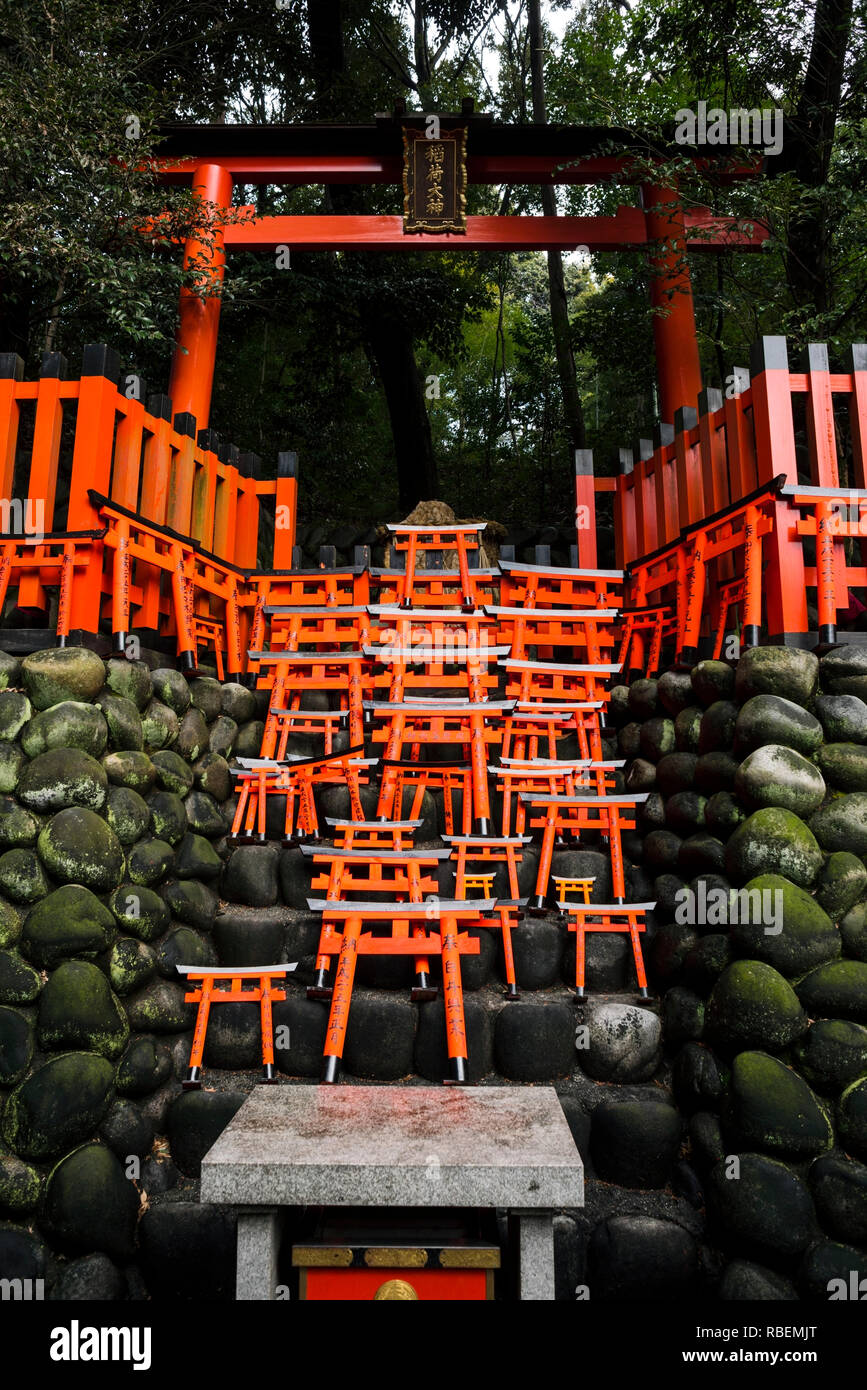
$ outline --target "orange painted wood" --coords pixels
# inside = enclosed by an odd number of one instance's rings
[[[202,297],[192,289],[182,288],[180,297],[179,324],[169,392],[176,412],[193,414],[199,428],[207,428],[215,363],[220,310],[219,290],[223,280],[225,263],[223,230],[219,228],[211,238],[203,240],[194,236],[187,241],[184,254],[185,270],[202,261],[203,277],[198,287]],[[219,165],[203,162],[197,166],[192,183],[193,193],[219,210],[231,206],[232,180],[230,173]]]

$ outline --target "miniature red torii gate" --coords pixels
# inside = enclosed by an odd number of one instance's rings
[[[591,251],[648,250],[652,267],[651,300],[655,309],[654,326],[661,418],[670,421],[680,406],[694,407],[702,386],[690,275],[684,251],[758,250],[767,234],[763,228],[716,215],[706,208],[685,212],[676,189],[645,181],[640,184],[640,207],[621,206],[613,216],[467,216],[461,234],[406,231],[401,215],[266,216],[225,227],[208,246],[193,236],[185,244],[185,265],[206,256],[216,293],[203,299],[184,289],[170,391],[175,410],[194,416],[200,429],[208,423],[218,336],[220,297],[227,250],[319,249],[573,250],[585,246]],[[465,99],[461,114],[429,117],[396,106],[394,114],[365,125],[175,125],[162,127],[160,178],[165,183],[187,183],[217,210],[231,208],[233,184],[400,184],[404,181],[403,134],[434,119],[443,133],[466,129],[466,181],[471,184],[592,184],[621,176],[623,182],[636,182],[634,160],[648,149],[633,132],[607,128],[499,124],[473,110],[472,99]],[[578,469],[577,502],[591,493]],[[756,171],[757,162],[726,176],[748,176]],[[599,147],[615,144],[623,153],[598,155]],[[698,163],[709,163],[712,156],[690,152]]]

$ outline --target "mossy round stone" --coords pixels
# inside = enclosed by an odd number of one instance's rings
[[[31,845],[35,843],[41,823],[25,808],[21,806],[12,798],[0,798],[0,846]]]
[[[18,744],[0,740],[0,793],[7,794],[15,791],[21,771],[27,762],[26,756]]]
[[[214,797],[204,790],[190,792],[184,804],[189,828],[198,834],[213,838],[225,834],[228,827],[224,814]]]
[[[211,723],[220,715],[222,706],[222,695],[220,681],[210,677],[199,677],[188,682],[193,706],[200,710],[207,723]]]
[[[152,761],[156,771],[157,786],[163,791],[175,794],[183,799],[192,788],[194,780],[193,770],[178,752],[171,750],[160,750],[153,755]]]
[[[842,1155],[833,1154],[820,1157],[810,1168],[809,1181],[820,1219],[824,1227],[830,1234],[867,1244],[867,1167]]]
[[[187,831],[187,818],[183,801],[180,796],[170,792],[159,791],[151,793],[148,802],[155,836],[175,846]]]
[[[738,1168],[734,1173],[729,1154],[720,1159],[710,1172],[707,1185],[708,1212],[713,1226],[727,1243],[734,1243],[739,1250],[778,1262],[780,1258],[791,1260],[803,1251],[818,1234],[812,1203],[806,1184],[786,1165],[777,1159],[755,1153],[737,1154]]]
[[[83,961],[70,960],[64,962],[52,973],[44,987],[39,1002],[37,1033],[40,1046],[45,1051],[81,1049],[94,1052],[111,1059],[119,1057],[128,1043],[129,1029],[126,1017],[105,976],[96,966]]]
[[[152,684],[150,672],[146,662],[139,660],[133,661],[116,657],[110,659],[106,665],[106,687],[116,695],[132,702],[138,711],[145,709],[152,695]]]
[[[115,785],[125,786],[142,793],[148,792],[156,781],[156,770],[149,756],[143,752],[132,750],[123,750],[107,754],[101,762],[110,782]]]
[[[42,862],[52,875],[61,881],[82,884],[99,892],[108,892],[120,882],[124,865],[123,849],[117,836],[110,826],[93,812],[85,808],[76,807],[63,810],[56,814],[42,830],[38,840],[38,851]]]
[[[163,977],[174,981],[178,981],[177,965],[200,967],[216,964],[216,957],[213,947],[203,936],[186,925],[174,929],[167,934],[157,949],[156,956],[157,968]]]
[[[30,848],[14,848],[0,855],[0,890],[15,902],[26,903],[33,903],[44,897],[50,890],[51,884],[36,853]]]
[[[733,790],[739,764],[730,754],[721,749],[704,754],[697,758],[694,776],[694,784],[696,789],[708,798],[721,790]]]
[[[119,750],[137,751],[143,749],[143,738],[141,718],[136,704],[130,699],[104,691],[96,698],[96,703],[102,711],[107,723],[112,747]]]
[[[120,1095],[137,1097],[152,1094],[170,1078],[172,1067],[170,1055],[165,1048],[148,1037],[133,1037],[118,1066],[117,1077],[117,1090]]]
[[[855,743],[838,742],[823,745],[816,753],[816,762],[828,784],[838,790],[845,792],[867,792],[867,746]]]
[[[658,787],[664,798],[692,788],[695,780],[695,768],[698,760],[696,754],[676,751],[662,757],[656,767],[656,779]]]
[[[838,851],[829,856],[816,882],[816,899],[834,921],[839,922],[867,892],[867,869],[859,858],[846,851]]]
[[[779,873],[801,887],[807,888],[811,886],[823,866],[823,855],[813,831],[796,814],[781,808],[764,808],[755,812],[732,833],[726,848],[726,870],[733,882],[742,883],[762,873]]]
[[[156,958],[150,947],[133,937],[122,937],[113,946],[107,960],[108,977],[113,991],[120,996],[130,994],[143,987],[154,975],[156,968]]]
[[[734,671],[728,664],[722,661],[708,659],[700,662],[693,668],[689,676],[691,687],[696,697],[703,706],[707,707],[720,700],[730,700],[734,691],[735,681]]]
[[[38,973],[31,967],[14,951],[0,950],[0,1003],[17,1004],[32,1003],[38,996],[42,987],[42,982]]]
[[[706,1014],[707,1036],[729,1052],[753,1047],[777,1053],[800,1037],[807,1027],[807,1017],[794,990],[780,973],[764,962],[752,960],[734,961],[722,974],[713,989]]]
[[[41,1191],[41,1179],[38,1171],[29,1164],[9,1153],[0,1153],[0,1210],[14,1217],[36,1210],[39,1204]]]
[[[782,745],[811,757],[823,742],[823,730],[818,720],[799,705],[776,695],[767,694],[753,696],[739,710],[735,728],[735,748],[742,755],[766,745]]]
[[[667,1047],[676,1048],[690,1041],[696,1041],[701,1038],[704,1028],[705,1002],[691,990],[682,986],[674,986],[666,991],[663,1001],[662,1012],[663,1032]]]
[[[625,788],[629,791],[638,792],[649,791],[656,786],[656,769],[652,763],[638,757],[630,762],[624,781]],[[642,807],[642,825],[646,824]]]
[[[673,719],[683,710],[694,702],[694,693],[689,673],[671,670],[662,674],[656,683],[656,694],[660,707]]]
[[[232,793],[232,783],[229,765],[225,758],[210,751],[198,759],[192,769],[196,788],[209,795],[218,803],[226,800]]]
[[[741,891],[737,901],[742,910],[738,912],[739,920],[731,926],[732,942],[739,954],[768,963],[788,978],[795,978],[823,963],[839,957],[841,946],[840,935],[830,918],[811,895],[778,874],[765,874],[750,880]]]
[[[821,966],[807,974],[796,986],[798,997],[804,1007],[812,1017],[846,1019],[863,1023],[867,1022],[867,962],[851,960],[839,960]]]
[[[819,695],[815,701],[815,712],[823,727],[825,737],[828,742],[867,743],[867,704],[856,695]]]
[[[631,721],[620,728],[617,736],[618,750],[624,758],[630,759],[638,756],[640,748],[640,735],[641,725],[635,721]]]
[[[264,722],[260,720],[251,720],[240,726],[234,748],[234,752],[237,757],[259,757],[264,731]]]
[[[654,830],[664,829],[665,825],[664,800],[659,793],[651,791],[643,804],[638,807],[637,822],[639,834],[647,834]],[[635,790],[631,781],[632,770],[638,765],[646,769],[652,769],[652,765],[640,760],[634,760],[630,766],[630,772],[625,780],[626,787],[630,790]]]
[[[108,778],[104,767],[89,754],[78,748],[58,748],[38,755],[23,770],[19,779],[16,794],[23,805],[38,813],[48,813],[77,805],[98,811],[104,806],[108,785]]]
[[[25,955],[38,966],[51,969],[70,957],[93,960],[110,946],[116,934],[116,928],[112,912],[87,888],[78,884],[67,884],[53,891],[29,912],[24,925],[21,948]]]
[[[125,998],[124,1003],[131,1028],[137,1032],[168,1034],[182,1032],[192,1027],[195,1019],[195,1006],[184,1003],[185,986],[165,979],[155,978],[141,990]]]
[[[180,724],[178,716],[173,709],[156,699],[152,699],[141,716],[144,747],[147,753],[167,747],[176,741]]]
[[[22,678],[22,664],[21,659],[7,652],[0,651],[0,689],[11,689],[20,685]]]
[[[151,677],[155,696],[164,704],[173,710],[179,717],[183,716],[190,707],[191,699],[189,684],[181,673],[171,668],[160,668],[153,671]]]
[[[792,1054],[794,1062],[810,1084],[822,1094],[836,1096],[851,1083],[867,1074],[867,1027],[849,1020],[830,1019],[813,1021],[806,1034],[793,1045]]]
[[[98,759],[106,750],[108,739],[108,727],[102,712],[93,705],[70,701],[65,701],[35,715],[22,733],[20,742],[27,755],[32,758],[52,749],[78,748]]]
[[[686,876],[691,878],[701,873],[719,873],[724,869],[725,847],[722,841],[702,830],[685,838],[680,848],[678,858],[678,868]]]
[[[867,900],[858,903],[843,916],[839,924],[840,931],[843,947],[843,954],[858,961],[867,961]]]
[[[0,1086],[6,1087],[13,1086],[26,1074],[33,1056],[34,1046],[32,1022],[28,1016],[13,1008],[6,1006],[0,1006]]]
[[[747,819],[748,813],[739,800],[732,792],[721,790],[708,798],[705,808],[705,823],[708,830],[721,839],[725,841],[741,823]]]
[[[208,726],[202,713],[198,708],[191,707],[183,717],[180,724],[176,746],[178,753],[189,762],[193,762],[209,748]]]
[[[15,740],[32,717],[33,711],[30,700],[23,693],[3,691],[0,695],[0,739],[11,741]]]
[[[633,717],[640,721],[650,719],[659,713],[660,707],[657,683],[654,679],[638,679],[633,681],[628,690],[628,706]]]
[[[105,684],[106,668],[101,659],[86,648],[69,647],[61,649],[47,649],[27,655],[22,664],[23,683],[36,710],[45,710],[63,701],[90,701]]]
[[[856,1081],[844,1090],[838,1103],[837,1116],[840,1141],[847,1151],[862,1159],[867,1159],[867,1075]]]
[[[847,693],[863,698],[867,695],[867,649],[858,645],[839,645],[820,659],[820,680],[824,691],[835,694]]]
[[[726,700],[717,700],[706,709],[702,715],[698,733],[697,752],[702,757],[712,753],[731,753],[738,710],[736,705]]]
[[[701,938],[685,957],[683,963],[683,975],[686,983],[705,998],[709,995],[716,981],[732,960],[731,942],[728,933],[712,932]]]
[[[813,1157],[828,1150],[833,1142],[833,1131],[827,1114],[805,1081],[794,1071],[776,1058],[760,1051],[743,1051],[732,1062],[730,1081],[723,1113],[725,1128],[735,1147],[756,1149],[774,1154],[800,1158]]]
[[[781,646],[764,646],[749,649],[740,657],[735,673],[735,696],[741,703],[745,702],[753,696],[763,694],[776,695],[803,706],[809,705],[816,691],[819,677],[819,661],[813,653],[805,650]]]
[[[665,805],[665,814],[666,824],[669,829],[680,835],[689,835],[704,825],[706,799],[693,791],[681,791],[667,798]]]
[[[701,723],[703,714],[701,708],[691,705],[681,710],[674,720],[675,738],[675,746],[678,751],[689,752],[697,752],[699,744]]]
[[[43,1221],[54,1242],[65,1248],[88,1251],[101,1251],[120,1261],[130,1260],[134,1253],[135,1230],[139,1212],[139,1191],[127,1177],[117,1157],[104,1145],[96,1143],[81,1147],[62,1159],[48,1176],[43,1205]]]
[[[123,930],[145,942],[154,941],[166,931],[170,923],[170,913],[163,899],[150,888],[132,883],[124,883],[119,886],[109,899],[109,906],[114,917]]]
[[[238,724],[226,715],[221,714],[210,726],[208,740],[208,747],[211,754],[227,758],[231,756],[238,736]]]
[[[791,811],[801,817],[807,817],[820,806],[826,792],[824,779],[817,767],[796,751],[783,745],[767,744],[749,754],[741,764],[735,778],[735,791],[746,804],[753,808],[778,807]]]
[[[170,871],[174,857],[172,847],[166,841],[156,838],[146,838],[136,843],[129,852],[127,862],[127,870],[129,877],[134,884],[147,886],[161,882]]]
[[[98,1127],[111,1105],[114,1092],[114,1067],[106,1058],[90,1052],[71,1052],[50,1059],[15,1089],[9,1097],[3,1116],[2,1127],[3,1139],[20,1157],[37,1160],[48,1159],[66,1151],[84,1139]]]
[[[15,945],[20,939],[22,932],[22,918],[20,912],[10,903],[0,897],[0,948],[4,949]]]
[[[253,694],[244,686],[234,682],[227,682],[221,686],[221,712],[239,724],[249,721],[254,718],[256,711],[256,703]],[[619,688],[625,692],[625,696],[628,700],[628,691],[625,686]]]
[[[223,868],[223,862],[209,840],[202,836],[188,832],[177,847],[174,871],[178,879],[200,879],[211,881],[219,877]]]
[[[643,861],[649,869],[658,873],[676,869],[682,838],[670,830],[662,829],[646,834],[643,845]]]
[[[854,792],[835,797],[814,813],[809,822],[810,828],[819,844],[828,852],[845,850],[858,855],[867,855],[867,792]]]
[[[107,798],[106,813],[107,823],[114,832],[122,845],[131,845],[141,838],[149,828],[151,817],[148,805],[138,793],[128,787],[112,787]]]
[[[215,892],[204,884],[194,880],[171,882],[162,889],[162,896],[174,916],[180,921],[201,930],[211,930],[219,901]]]
[[[642,757],[653,763],[657,763],[664,756],[675,750],[675,735],[673,721],[667,718],[656,716],[642,723],[639,738],[639,746]]]

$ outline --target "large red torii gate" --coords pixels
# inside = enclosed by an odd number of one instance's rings
[[[693,406],[702,387],[691,282],[684,251],[758,250],[768,233],[761,227],[714,215],[707,207],[685,213],[676,189],[645,181],[639,183],[641,206],[621,206],[613,216],[467,216],[463,234],[406,233],[401,215],[330,215],[270,216],[228,226],[207,246],[192,236],[185,246],[185,265],[206,255],[216,289],[224,280],[226,251],[290,249],[574,250],[609,251],[647,248],[652,269],[651,300],[655,309],[654,328],[661,419],[671,422],[678,407]],[[160,180],[168,184],[189,183],[204,200],[223,210],[232,207],[233,184],[403,184],[403,127],[424,125],[428,116],[405,112],[399,103],[394,114],[364,125],[168,125],[161,128]],[[461,114],[436,117],[443,132],[465,126],[468,184],[531,184],[636,182],[636,160],[647,163],[648,143],[630,131],[598,127],[500,124],[473,111],[468,99]],[[184,289],[169,392],[175,412],[188,412],[202,429],[208,424],[218,335],[220,293],[203,299]],[[754,175],[758,161],[727,174],[728,178]],[[698,164],[711,164],[714,155],[690,151]],[[675,151],[660,151],[656,158],[687,153],[681,146]],[[618,152],[598,154],[605,146]]]

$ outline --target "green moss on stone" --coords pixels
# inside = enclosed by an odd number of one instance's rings
[[[53,876],[63,882],[80,883],[98,892],[108,892],[119,883],[123,873],[124,859],[121,843],[109,825],[93,812],[85,808],[75,807],[61,811],[52,818],[39,835],[38,850],[41,861]]]
[[[114,1067],[103,1057],[92,1053],[74,1052],[50,1059],[15,1089],[10,1095],[3,1114],[2,1131],[4,1142],[19,1156],[27,1159],[44,1160],[65,1152],[91,1134],[101,1122],[110,1107],[114,1092]]]
[[[27,957],[40,967],[53,968],[66,959],[74,957],[93,960],[110,946],[116,934],[114,918],[106,906],[84,885],[66,884],[48,895],[29,912],[24,925],[21,947]]]

